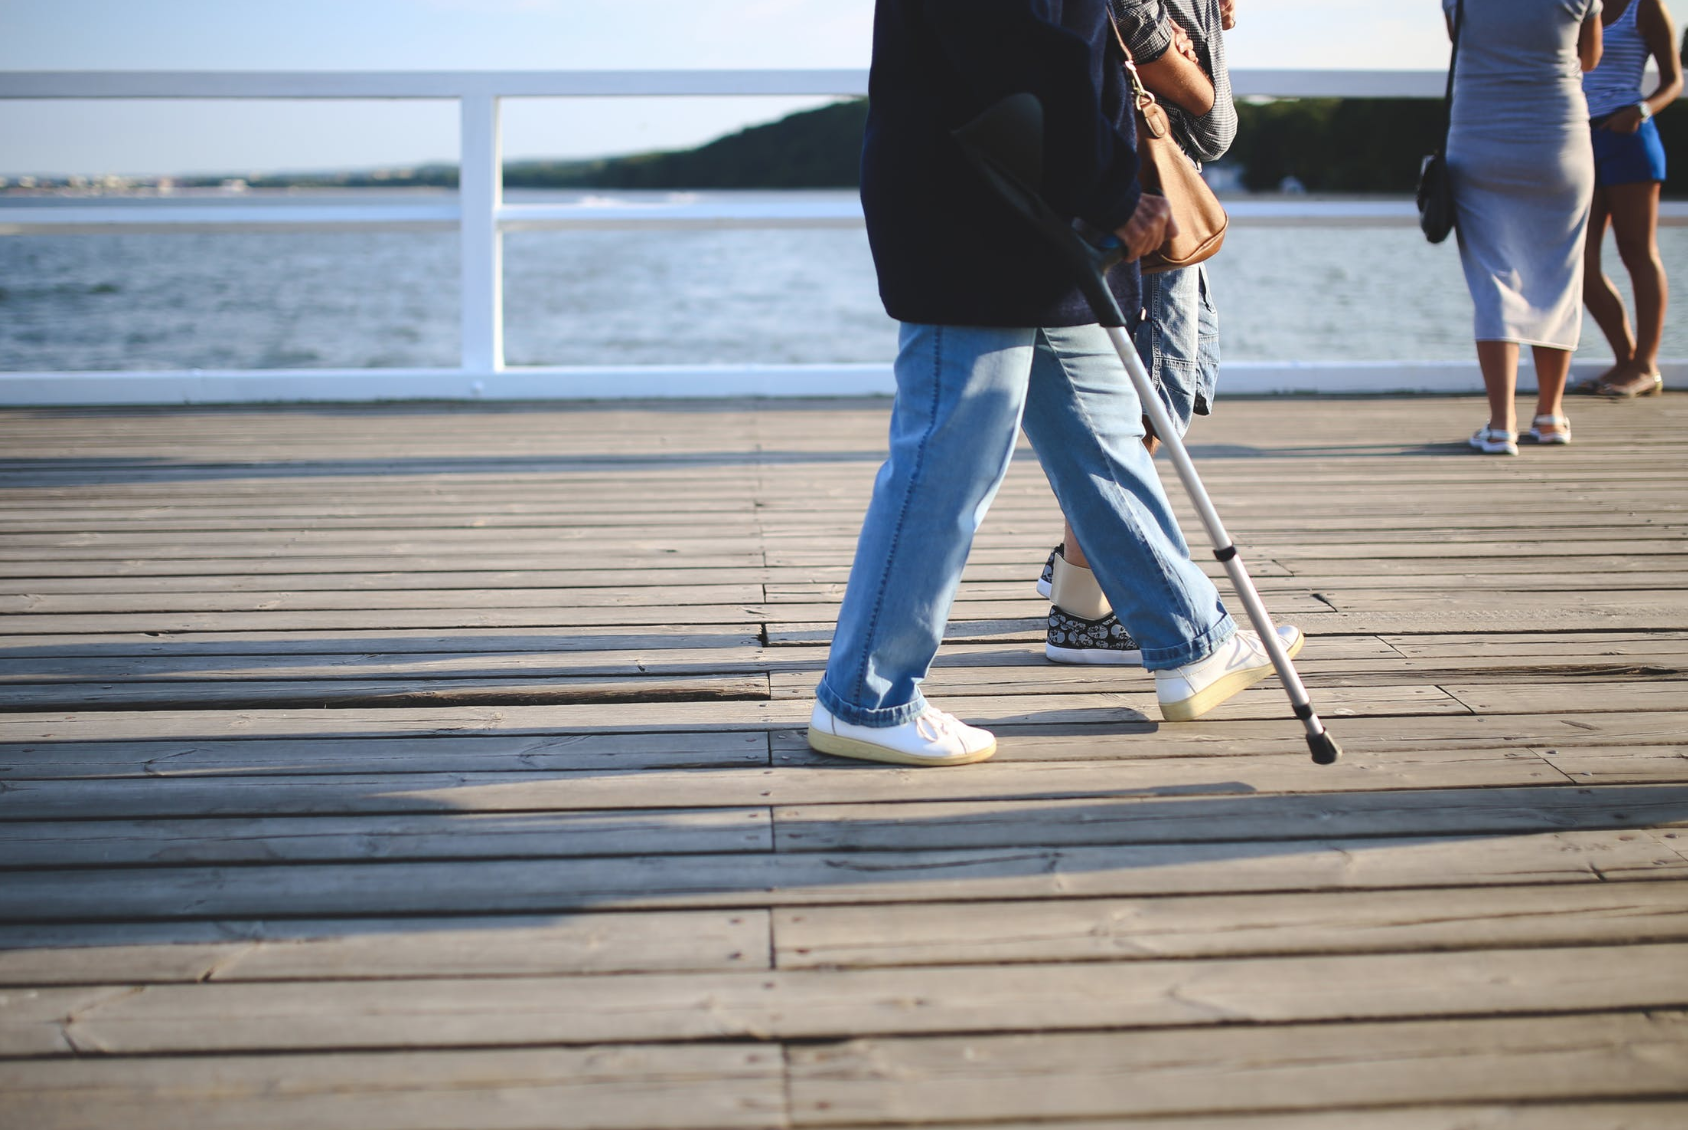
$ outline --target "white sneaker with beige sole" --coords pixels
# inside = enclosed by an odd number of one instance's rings
[[[1163,718],[1169,721],[1190,721],[1211,710],[1243,690],[1274,673],[1274,666],[1264,644],[1254,631],[1238,631],[1209,656],[1187,665],[1155,672],[1156,692]],[[1285,625],[1276,630],[1287,656],[1294,657],[1304,645],[1304,637],[1298,628]]]
[[[816,751],[842,757],[911,766],[940,766],[969,764],[990,758],[996,751],[996,741],[992,732],[969,726],[949,714],[928,706],[924,713],[907,722],[889,727],[871,727],[845,723],[818,702],[813,709],[807,736],[809,746]]]

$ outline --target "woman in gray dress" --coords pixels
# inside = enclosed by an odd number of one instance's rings
[[[1518,454],[1514,403],[1520,346],[1532,346],[1539,388],[1534,421],[1525,438],[1546,444],[1568,444],[1571,431],[1561,405],[1572,353],[1581,337],[1583,248],[1594,184],[1587,109],[1579,77],[1598,63],[1601,50],[1601,0],[1465,0],[1460,29],[1448,154],[1462,264],[1475,307],[1475,339],[1490,408],[1489,422],[1470,439],[1471,446],[1486,454]],[[1457,0],[1442,0],[1452,34]]]

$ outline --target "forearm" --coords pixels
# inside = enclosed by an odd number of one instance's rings
[[[1586,73],[1593,70],[1598,64],[1603,52],[1603,27],[1600,16],[1597,11],[1583,23],[1578,42],[1578,55],[1582,71]]]
[[[1169,50],[1153,62],[1137,66],[1145,88],[1164,102],[1169,102],[1197,118],[1206,116],[1214,107],[1216,94],[1213,82],[1200,66],[1179,52]]]
[[[1645,99],[1650,111],[1655,114],[1665,109],[1681,95],[1683,88],[1683,73],[1682,60],[1676,50],[1676,30],[1667,8],[1656,0],[1639,10],[1645,41],[1658,68],[1659,84]]]

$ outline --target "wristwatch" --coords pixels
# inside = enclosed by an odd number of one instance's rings
[[[1641,123],[1646,123],[1653,115],[1653,111],[1647,101],[1643,100],[1637,103],[1635,107],[1639,114]]]

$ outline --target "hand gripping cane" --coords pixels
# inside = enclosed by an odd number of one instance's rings
[[[1068,220],[1053,212],[1035,191],[1042,178],[1043,109],[1035,94],[1011,95],[953,133],[965,154],[988,183],[1041,233],[1072,269],[1078,284],[1121,359],[1144,408],[1208,534],[1216,556],[1225,569],[1288,694],[1294,714],[1304,725],[1313,761],[1321,765],[1335,763],[1342,750],[1322,724],[1237,551],[1212,504],[1204,486],[1124,327],[1128,324],[1105,280],[1105,272],[1124,258],[1123,247],[1111,234],[1095,245],[1082,237]]]

